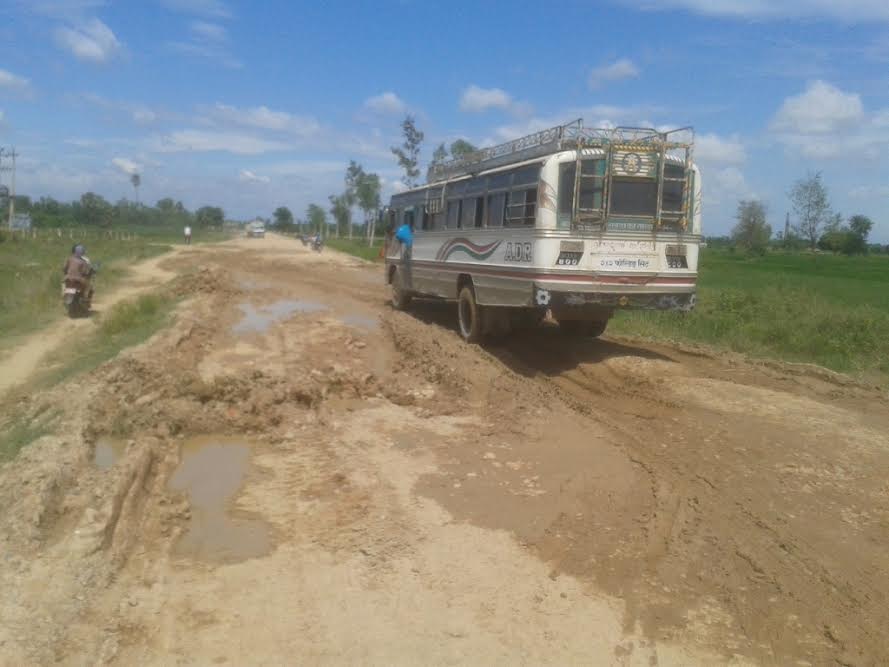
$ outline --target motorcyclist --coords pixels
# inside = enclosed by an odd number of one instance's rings
[[[84,246],[80,244],[75,244],[72,248],[71,254],[67,259],[63,268],[64,280],[73,282],[80,288],[82,293],[87,301],[91,300],[93,292],[91,283],[91,279],[95,271],[89,259],[86,255]]]

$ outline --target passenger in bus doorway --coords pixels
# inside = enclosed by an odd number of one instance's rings
[[[413,232],[412,225],[406,221],[396,230],[395,237],[401,244],[401,269],[405,287],[409,289],[412,285],[411,259],[412,257]]]

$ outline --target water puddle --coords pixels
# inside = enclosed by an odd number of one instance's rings
[[[250,448],[243,440],[221,437],[205,436],[188,441],[182,445],[182,461],[169,482],[169,489],[188,493],[191,507],[191,517],[188,530],[178,541],[174,550],[176,554],[213,562],[237,562],[269,554],[271,547],[271,534],[269,525],[262,519],[230,516],[229,504],[240,488],[249,463]]]
[[[377,318],[358,314],[349,314],[339,317],[339,319],[348,326],[356,327],[369,330],[375,330],[379,327]]]
[[[309,313],[327,310],[326,306],[314,302],[295,300],[281,300],[265,306],[256,307],[248,303],[238,305],[244,314],[241,321],[232,328],[234,334],[258,333],[265,333],[271,325],[296,313]]]
[[[98,439],[95,444],[93,461],[95,466],[101,470],[108,470],[124,455],[127,446],[125,440],[105,436]]]

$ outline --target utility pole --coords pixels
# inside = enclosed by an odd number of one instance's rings
[[[13,146],[12,151],[8,151],[0,147],[0,158],[4,157],[8,157],[12,159],[12,167],[0,167],[0,171],[11,171],[12,175],[11,180],[11,190],[9,196],[9,208],[8,227],[12,230],[15,209],[16,157],[19,155]]]

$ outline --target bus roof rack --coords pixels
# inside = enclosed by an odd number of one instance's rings
[[[562,151],[580,148],[616,146],[646,150],[670,151],[676,149],[691,150],[694,140],[694,130],[689,126],[665,132],[650,128],[625,127],[603,128],[585,128],[581,118],[572,122],[547,129],[498,145],[486,148],[430,166],[429,183],[437,182],[475,173],[485,170],[533,159]]]

